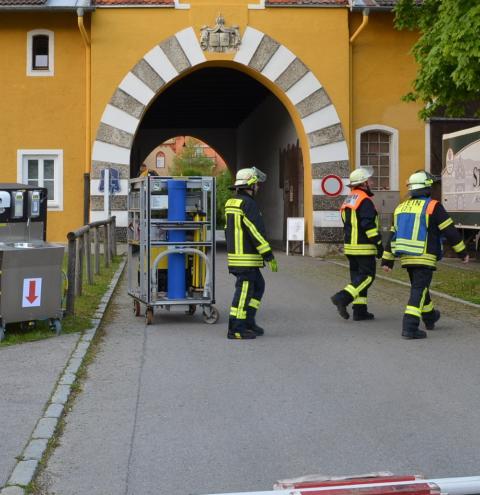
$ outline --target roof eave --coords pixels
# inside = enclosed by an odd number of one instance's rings
[[[319,4],[314,4],[316,3],[308,4],[291,4],[287,3],[281,4],[270,4],[266,3],[265,6],[267,8],[280,8],[284,7],[297,8],[338,8],[336,9],[344,8],[348,8],[348,5],[341,5]]]
[[[63,12],[76,12],[79,6],[55,6],[33,5],[25,5],[21,6],[17,5],[6,6],[0,6],[0,11],[28,11]],[[94,6],[82,6],[81,8],[88,12],[94,11],[97,8]]]
[[[360,6],[359,5],[351,7],[351,11],[354,12],[361,12],[366,9],[367,9],[371,12],[393,12],[394,8],[395,7],[387,6]]]
[[[176,4],[173,3],[169,4],[97,4],[95,8],[102,9],[113,9],[118,8],[116,9],[133,8],[174,8]]]

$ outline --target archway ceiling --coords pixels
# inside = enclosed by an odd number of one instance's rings
[[[219,68],[207,68],[196,71],[178,81],[161,93],[150,107],[143,118],[140,127],[142,129],[171,128],[237,128],[264,99],[271,93],[267,88],[251,77],[237,70],[217,67]]]

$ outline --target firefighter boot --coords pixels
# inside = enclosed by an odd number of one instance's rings
[[[439,310],[434,309],[433,311],[423,315],[423,321],[427,330],[434,330],[435,328],[435,323],[439,320],[441,315]]]
[[[354,304],[353,307],[353,320],[356,321],[368,320],[372,320],[374,319],[374,315],[367,310],[367,306],[363,304]]]
[[[263,336],[264,334],[264,329],[256,324],[255,322],[251,323],[252,324],[247,323],[247,330],[253,332],[257,337],[259,336]]]
[[[231,331],[228,332],[227,337],[228,339],[241,340],[246,340],[255,339],[256,337],[255,333],[249,330],[245,330],[241,332],[231,330]]]
[[[255,339],[256,337],[255,333],[251,330],[246,329],[243,325],[239,325],[237,320],[233,319],[229,319],[228,331],[227,336],[228,339],[241,340],[248,340]]]
[[[402,331],[402,337],[405,339],[422,339],[427,337],[426,332],[418,329],[419,323],[419,318],[408,314],[404,314],[403,320]]]
[[[345,290],[341,290],[332,296],[331,299],[332,303],[337,307],[337,310],[341,317],[348,320],[350,316],[347,310],[347,307],[353,299],[351,295],[347,292]]]

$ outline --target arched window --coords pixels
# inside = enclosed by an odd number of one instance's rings
[[[32,76],[53,76],[54,36],[53,32],[46,30],[34,30],[27,33],[27,75]]]
[[[356,167],[372,167],[374,174],[371,180],[373,190],[398,190],[398,132],[396,129],[380,125],[375,125],[371,126],[367,126],[357,130],[356,135]]]
[[[158,151],[156,155],[156,168],[165,168],[165,153],[161,151]]]

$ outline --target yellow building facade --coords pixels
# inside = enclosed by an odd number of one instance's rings
[[[416,34],[395,31],[391,9],[382,7],[380,0],[369,11],[346,0],[319,0],[309,3],[232,1],[194,0],[190,3],[128,4],[111,1],[77,10],[75,5],[51,6],[47,3],[21,8],[17,0],[1,0],[0,7],[1,118],[0,142],[3,152],[0,182],[49,183],[48,239],[62,242],[68,231],[81,227],[86,219],[99,220],[109,213],[116,214],[120,228],[126,229],[128,178],[135,176],[142,160],[163,141],[177,135],[193,135],[219,151],[232,172],[244,166],[257,165],[270,177],[259,197],[271,238],[279,243],[285,240],[285,219],[289,216],[304,216],[310,255],[323,254],[341,239],[341,224],[338,212],[349,172],[360,165],[373,165],[377,175],[379,207],[395,203],[403,193],[407,176],[425,165],[425,125],[417,118],[418,106],[401,102],[401,96],[408,91],[416,69],[410,53]],[[106,194],[105,169],[113,170],[118,183],[112,194]],[[32,59],[39,61],[40,68],[32,67]]]

